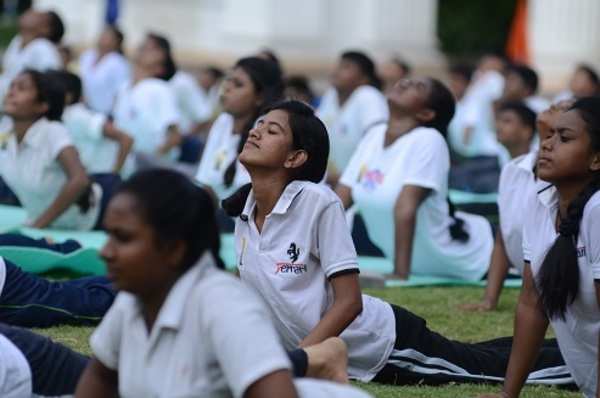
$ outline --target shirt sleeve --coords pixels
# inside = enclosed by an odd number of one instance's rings
[[[106,367],[113,370],[118,370],[119,362],[119,354],[123,328],[127,325],[124,325],[124,314],[123,301],[124,297],[119,294],[112,306],[105,315],[102,321],[90,337],[90,343],[91,349],[95,357]]]
[[[407,158],[404,164],[406,168],[403,185],[413,185],[441,192],[446,185],[450,166],[449,153],[446,143],[440,133],[432,129],[428,129],[421,132],[417,132],[419,135],[414,142],[414,148],[411,149]]]
[[[171,126],[179,123],[180,117],[176,102],[175,96],[173,92],[170,88],[166,87],[156,98],[158,101],[158,107],[153,108],[157,119],[156,122],[158,127],[160,125],[160,130],[166,133],[167,129]]]
[[[385,97],[376,90],[369,87],[369,91],[365,91],[369,95],[365,95],[364,99],[360,104],[361,126],[363,137],[366,132],[367,134],[367,129],[374,124],[388,120],[389,116],[389,112]]]
[[[55,122],[49,129],[47,137],[47,142],[49,152],[52,159],[57,159],[59,155],[66,147],[73,146],[73,143],[68,132],[62,123]]]
[[[336,200],[327,206],[323,211],[318,219],[317,234],[316,238],[319,258],[323,269],[328,278],[341,271],[352,269],[358,269],[357,255],[355,249],[352,239],[350,230],[347,225],[344,211],[340,201]]]
[[[592,271],[593,277],[596,280],[600,280],[600,223],[597,221],[600,220],[600,193],[596,193],[590,200],[584,211],[581,226],[581,235],[583,243],[585,247],[587,261]]]
[[[237,280],[223,280],[212,284],[208,288],[215,293],[206,293],[202,295],[212,298],[210,305],[203,306],[203,323],[208,329],[207,335],[228,385],[232,392],[234,397],[242,397],[247,389],[258,380],[275,371],[291,368],[290,361],[281,344],[274,327],[270,321],[270,315],[259,298],[249,291]],[[221,296],[223,300],[213,300]]]
[[[205,185],[210,185],[212,181],[210,179],[210,168],[213,167],[214,159],[214,155],[216,154],[219,140],[218,136],[221,132],[223,124],[223,120],[221,116],[216,119],[211,128],[208,135],[205,148],[204,148],[200,163],[195,177],[198,182]]]

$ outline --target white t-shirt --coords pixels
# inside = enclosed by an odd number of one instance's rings
[[[28,398],[32,397],[32,375],[27,360],[19,349],[9,340],[0,333],[0,396],[3,398]]]
[[[250,385],[274,371],[292,368],[289,359],[279,342],[279,338],[269,321],[269,314],[262,302],[234,277],[216,269],[211,254],[205,254],[197,264],[180,277],[170,291],[149,334],[141,310],[141,304],[134,295],[124,292],[119,293],[114,303],[89,341],[94,355],[107,367],[119,372],[119,395],[123,397],[241,397]],[[303,397],[345,397],[365,397],[366,395],[349,388],[338,388],[330,383],[307,380],[297,386]]]
[[[8,47],[4,53],[2,64],[2,74],[0,77],[0,99],[4,98],[12,81],[18,74],[26,69],[32,69],[42,72],[51,69],[60,69],[63,67],[61,58],[55,45],[47,39],[41,38],[34,39],[23,48],[21,36],[17,35],[11,41]]]
[[[180,115],[180,127],[182,132],[186,133],[190,131],[194,124],[206,121],[211,115],[211,108],[206,95],[198,83],[194,76],[189,73],[179,70],[168,82],[176,98],[178,108]]]
[[[449,215],[447,199],[448,191],[448,176],[450,165],[448,146],[442,136],[436,129],[418,127],[400,137],[388,147],[384,147],[386,125],[381,125],[373,128],[362,141],[341,178],[340,183],[352,188],[352,197],[364,219],[369,236],[391,262],[395,259],[395,233],[394,208],[404,185],[415,185],[433,191],[418,208],[412,249],[411,274],[455,278],[465,280],[479,280],[487,273],[493,245],[491,226],[484,217],[456,211],[456,216],[464,220],[464,226],[470,237],[466,243],[451,239],[449,227],[454,221]]]
[[[449,141],[454,151],[464,156],[496,156],[502,151],[502,147],[496,140],[493,110],[493,102],[501,97],[504,85],[504,78],[499,72],[489,71],[473,79],[464,96],[457,106],[454,117],[449,126]],[[464,130],[468,127],[472,128],[469,142],[465,145],[463,141]]]
[[[311,332],[334,302],[333,288],[327,279],[339,272],[358,269],[356,254],[350,233],[345,221],[343,207],[337,196],[327,186],[303,181],[294,181],[288,184],[271,213],[267,217],[260,235],[254,223],[255,198],[252,191],[249,196],[242,216],[236,220],[235,243],[238,267],[241,279],[265,300],[271,310],[276,327],[286,349],[294,349]],[[349,364],[348,371],[351,377],[364,381],[370,381],[385,364],[393,348],[396,335],[394,314],[390,305],[376,298],[363,295],[363,311],[346,329],[340,336],[348,345]]]
[[[215,121],[211,127],[196,176],[197,181],[206,186],[210,187],[215,193],[220,200],[227,198],[243,185],[250,182],[250,177],[246,169],[240,162],[236,160],[238,155],[237,149],[241,136],[233,132],[233,118],[230,114],[222,113]],[[236,172],[231,186],[227,187],[224,182],[224,175],[228,167],[233,161],[237,161],[236,168]]]
[[[77,103],[66,107],[63,113],[62,120],[70,135],[79,153],[81,161],[89,173],[109,173],[113,171],[119,151],[119,143],[104,137],[104,129],[107,119],[106,115],[92,110],[88,108],[82,103]]]
[[[584,209],[577,245],[579,271],[579,290],[575,301],[567,307],[564,321],[560,319],[550,319],[563,357],[569,370],[583,394],[588,398],[596,397],[598,350],[598,337],[600,333],[600,310],[597,300],[594,280],[600,279],[600,205],[600,192],[596,192],[588,202]],[[523,235],[523,247],[525,262],[529,260],[534,278],[538,274],[548,251],[558,236],[554,226],[558,209],[558,195],[555,187],[551,187],[534,196],[530,196],[523,213],[525,220]]]
[[[62,123],[41,118],[29,128],[20,144],[17,141],[15,134],[11,134],[5,144],[0,147],[0,174],[6,183],[18,198],[28,215],[28,222],[33,222],[46,210],[59,194],[67,180],[67,176],[57,158],[64,149],[73,145],[70,135]],[[101,192],[94,189],[95,200],[90,209],[83,214],[78,206],[73,205],[52,222],[51,228],[82,230],[91,230],[96,223],[100,209],[100,200]],[[3,118],[0,124],[0,131],[12,131],[12,123],[9,118]]]
[[[121,87],[117,95],[113,113],[115,126],[134,138],[133,151],[154,154],[165,141],[169,127],[179,123],[179,114],[173,93],[167,82],[154,78],[148,78],[133,84],[129,83]]]
[[[389,116],[388,106],[385,98],[379,90],[369,85],[363,85],[355,90],[344,104],[340,107],[336,90],[331,88],[325,93],[317,110],[317,115],[325,124],[329,133],[330,141],[330,161],[340,174],[344,170],[357,146],[369,127],[377,122],[386,121]]]
[[[98,62],[98,51],[95,49],[89,49],[82,54],[79,61],[80,70],[80,74],[82,81],[84,98],[88,106],[94,110],[106,114],[110,114],[113,108],[116,96],[120,88],[128,82],[130,78],[130,66],[127,60],[123,55],[116,52],[109,53],[104,56]]]
[[[503,167],[500,177],[498,197],[498,202],[500,225],[500,230],[504,243],[506,252],[511,265],[515,267],[522,273],[524,264],[523,255],[523,241],[522,243],[524,221],[523,212],[523,199],[536,192],[540,184],[549,184],[536,181],[533,169],[535,165],[537,157],[537,152],[532,152],[516,158]]]

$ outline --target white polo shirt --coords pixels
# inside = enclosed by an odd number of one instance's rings
[[[113,114],[115,126],[134,138],[133,151],[154,154],[165,141],[169,127],[179,123],[179,113],[177,109],[176,101],[170,86],[165,81],[154,78],[149,78],[138,82],[134,85],[129,83],[121,87],[117,95]]]
[[[20,145],[14,134],[10,134],[6,142],[0,148],[0,174],[6,183],[18,198],[28,215],[28,223],[34,222],[46,210],[59,194],[68,179],[64,170],[57,159],[59,155],[64,149],[73,145],[68,132],[62,123],[40,118],[27,131]],[[95,204],[86,213],[81,213],[80,208],[73,204],[51,224],[50,228],[82,230],[91,230],[96,223],[100,209],[100,191],[94,190]],[[0,124],[0,131],[12,131],[12,123],[9,118],[4,118]]]
[[[38,38],[33,40],[22,49],[22,39],[20,35],[16,35],[11,41],[3,56],[2,67],[3,72],[0,78],[0,99],[4,98],[12,81],[18,74],[26,69],[32,69],[42,72],[51,69],[63,69],[62,60],[55,45],[45,38]]]
[[[537,152],[531,152],[514,159],[503,167],[500,177],[498,197],[498,203],[500,226],[500,230],[504,243],[506,252],[511,265],[515,267],[522,273],[524,264],[523,255],[523,241],[522,243],[524,221],[523,212],[523,203],[524,198],[529,197],[542,184],[541,188],[548,184],[541,181],[537,182],[533,170],[536,163],[537,156]]]
[[[448,190],[448,176],[450,165],[448,146],[442,136],[436,129],[422,127],[416,128],[400,137],[388,147],[384,147],[386,124],[374,127],[361,142],[339,182],[352,189],[352,197],[364,219],[369,236],[391,262],[395,260],[395,233],[394,210],[397,199],[405,185],[414,185],[433,190],[418,208],[412,249],[411,274],[455,278],[465,280],[480,280],[488,270],[493,244],[492,228],[485,218],[457,211],[456,216],[464,220],[465,228],[471,237],[466,243],[451,239],[449,227],[454,221],[449,215],[447,200]]]
[[[222,113],[215,121],[211,127],[196,176],[196,180],[202,184],[211,188],[220,200],[227,198],[243,185],[250,182],[250,177],[246,169],[240,162],[236,160],[238,155],[237,149],[241,136],[234,133],[233,128],[234,121],[232,116],[227,113]],[[224,182],[224,175],[228,167],[233,161],[237,162],[235,175],[231,186],[227,187]]]
[[[66,107],[63,113],[62,120],[70,135],[79,153],[81,161],[89,173],[108,173],[112,172],[119,152],[119,143],[104,137],[104,129],[107,119],[106,115],[92,110],[88,108],[82,103],[77,103]]]
[[[294,181],[288,184],[271,213],[267,217],[260,235],[254,223],[255,198],[252,191],[249,196],[242,216],[236,220],[235,241],[237,264],[242,280],[263,298],[271,310],[276,327],[286,349],[294,349],[314,328],[334,302],[333,289],[328,279],[337,273],[358,270],[356,254],[341,202],[337,196],[326,186],[305,181]],[[393,347],[396,335],[394,314],[390,305],[376,298],[363,295],[363,311],[340,336],[348,345],[349,363],[348,372],[351,377],[364,381],[370,381],[386,363]]]
[[[330,141],[330,161],[339,173],[343,172],[357,146],[369,127],[378,122],[388,120],[389,112],[387,102],[383,94],[375,88],[369,85],[363,85],[356,89],[342,106],[340,106],[336,90],[331,88],[325,93],[317,110],[317,115],[325,124],[329,133]]]
[[[119,293],[114,303],[90,339],[91,348],[98,361],[119,373],[119,395],[125,397],[242,397],[247,388],[263,377],[277,370],[292,368],[290,362],[269,319],[269,314],[262,302],[236,278],[216,269],[212,255],[206,254],[176,282],[166,298],[150,333],[148,333],[139,302],[134,295],[124,292]],[[308,380],[297,386],[303,397],[344,397],[347,392],[351,398],[367,396],[351,388],[338,388],[330,383]]]
[[[89,49],[82,54],[79,60],[80,74],[83,87],[83,94],[85,101],[90,108],[96,111],[106,114],[110,114],[113,108],[116,96],[120,88],[129,81],[131,72],[129,63],[123,55],[116,52],[107,53],[98,61],[98,51],[95,49]]]
[[[26,398],[33,397],[32,388],[32,375],[27,360],[19,349],[10,341],[4,335],[0,334],[0,396],[4,398]]]
[[[600,308],[597,302],[594,280],[600,279],[600,205],[600,192],[596,192],[585,206],[580,226],[580,232],[577,242],[578,264],[580,269],[572,271],[579,272],[579,290],[575,301],[566,308],[565,320],[555,319],[550,320],[562,354],[569,370],[583,394],[588,398],[596,397],[598,350],[598,337],[600,333]],[[525,261],[529,261],[534,277],[536,277],[548,252],[558,235],[555,229],[555,223],[558,207],[558,195],[555,187],[551,187],[534,196],[530,196],[522,213],[525,219],[523,234],[523,248]]]
[[[178,70],[174,76],[168,82],[175,96],[180,116],[180,129],[185,133],[189,132],[195,124],[203,122],[210,118],[211,114],[211,108],[206,95],[193,75],[184,71]]]

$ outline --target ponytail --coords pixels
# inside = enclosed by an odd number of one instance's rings
[[[247,183],[240,188],[233,194],[229,197],[221,201],[221,205],[223,209],[227,215],[234,218],[240,216],[243,210],[248,197],[252,187],[252,183]]]
[[[450,225],[450,235],[452,239],[461,242],[467,242],[470,237],[469,233],[464,229],[464,220],[455,216],[455,212],[456,210],[455,206],[451,201],[449,197],[447,197],[447,201],[449,209],[449,215],[453,220],[453,224]]]
[[[566,217],[560,219],[559,235],[545,257],[537,277],[537,285],[540,291],[540,301],[549,319],[559,318],[564,320],[567,306],[573,303],[577,296],[580,283],[579,279],[577,245],[581,221],[585,206],[589,200],[600,188],[600,179],[597,175],[594,180],[569,204]]]

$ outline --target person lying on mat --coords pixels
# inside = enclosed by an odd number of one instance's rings
[[[336,188],[337,193],[346,209],[355,203],[364,220],[369,237],[394,265],[393,278],[407,279],[411,274],[452,278],[471,281],[481,280],[487,273],[493,245],[492,228],[484,217],[456,211],[448,196],[449,150],[445,139],[448,125],[454,114],[455,101],[449,90],[436,79],[402,79],[387,94],[390,116],[389,121],[371,127],[355,151]]]
[[[238,160],[248,169],[252,182],[221,203],[229,215],[236,218],[235,238],[236,262],[242,281],[264,299],[271,311],[277,331],[286,349],[290,350],[319,343],[331,337],[339,336],[347,343],[349,356],[348,373],[354,379],[392,384],[438,384],[446,382],[497,382],[502,380],[506,369],[511,337],[473,344],[452,341],[430,330],[423,319],[402,308],[361,293],[358,281],[359,271],[356,254],[341,202],[332,190],[320,182],[325,174],[329,152],[329,141],[326,129],[310,107],[298,101],[286,101],[269,108],[251,131]],[[529,381],[560,384],[571,381],[559,351],[555,341],[550,341],[535,366],[540,372],[532,375]]]
[[[4,101],[4,111],[6,115],[0,122],[0,131],[8,134],[8,139],[0,145],[0,174],[8,187],[13,191],[26,211],[28,217],[27,224],[36,228],[54,228],[80,230],[89,230],[95,227],[100,217],[102,199],[102,188],[97,184],[91,182],[66,129],[60,121],[63,110],[65,96],[58,83],[47,74],[29,70],[21,73],[11,83],[9,91]]]
[[[149,170],[135,175],[123,184],[110,202],[104,222],[110,237],[101,252],[107,263],[108,275],[119,291],[115,302],[91,337],[90,343],[94,356],[81,377],[75,396],[88,398],[113,396],[132,397],[214,396],[225,397],[346,397],[366,398],[367,394],[344,384],[304,378],[293,381],[289,357],[280,344],[267,309],[258,297],[233,276],[221,271],[222,263],[218,257],[220,242],[213,201],[210,195],[181,174],[167,170]]]

